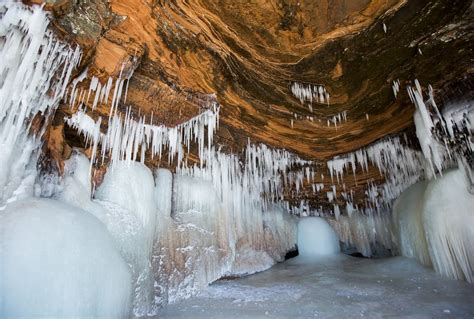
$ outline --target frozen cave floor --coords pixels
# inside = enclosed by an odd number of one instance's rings
[[[320,260],[309,260],[297,257],[275,266],[267,271],[235,280],[221,280],[211,285],[198,296],[161,308],[156,318],[353,318],[367,317],[371,318],[392,317],[415,318],[474,318],[474,285],[463,282],[443,278],[432,270],[419,265],[413,260],[402,257],[379,259],[356,258],[344,255],[336,255]]]

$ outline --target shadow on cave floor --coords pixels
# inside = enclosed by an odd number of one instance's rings
[[[474,299],[474,285],[443,278],[432,271],[407,258],[399,257],[376,259],[356,258],[341,254],[320,259],[306,259],[300,256],[286,261],[264,272],[249,276],[232,280],[220,280],[211,285],[198,296],[161,308],[156,318],[345,318],[364,317],[375,318],[386,317],[435,318],[472,318],[474,314],[472,303]]]

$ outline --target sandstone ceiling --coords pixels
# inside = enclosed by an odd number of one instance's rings
[[[54,27],[66,40],[80,45],[85,53],[78,74],[84,69],[104,82],[110,77],[134,73],[128,84],[127,105],[118,105],[122,113],[130,106],[133,115],[148,116],[155,124],[176,125],[196,116],[214,100],[220,104],[220,128],[215,142],[229,152],[240,152],[247,140],[289,150],[306,159],[322,162],[336,155],[359,149],[389,134],[407,133],[412,137],[414,108],[404,90],[395,98],[392,91],[392,82],[398,80],[404,85],[417,78],[421,83],[430,84],[437,90],[449,94],[449,83],[462,83],[458,86],[472,92],[473,10],[471,0],[252,0],[153,0],[92,0],[78,1],[59,0],[47,2],[46,8],[54,13]],[[294,82],[322,86],[330,95],[329,103],[313,101],[311,108],[293,95],[290,88]],[[65,143],[51,138],[50,152],[56,157],[64,156],[64,146],[80,145],[79,139],[70,128],[66,128]],[[48,136],[63,135],[62,117],[75,111],[65,104],[56,115],[57,119]],[[353,182],[359,184],[378,177],[377,171],[370,171]],[[109,106],[100,104],[90,114],[108,117]],[[336,126],[327,122],[344,111],[348,118]],[[86,88],[90,85],[86,80],[82,85]]]

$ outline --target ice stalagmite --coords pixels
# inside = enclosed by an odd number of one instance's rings
[[[319,217],[306,217],[300,219],[298,223],[298,246],[299,254],[303,257],[314,257],[339,253],[339,241],[336,234],[327,221]]]
[[[117,250],[109,233],[102,223],[86,211],[54,200],[32,198],[17,201],[7,206],[1,217],[0,230],[2,237],[0,248],[2,264],[0,271],[0,294],[2,298],[0,317],[13,319],[38,317],[51,318],[128,318],[130,302],[131,282],[130,273],[127,265]]]

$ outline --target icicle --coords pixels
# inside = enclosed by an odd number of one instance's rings
[[[324,103],[326,102],[329,106],[329,101],[330,95],[326,90],[324,86],[320,85],[300,83],[298,82],[291,82],[290,89],[293,95],[299,100],[301,104],[305,105],[305,102],[309,102],[308,106],[309,106],[311,112],[313,111],[312,104],[313,100],[320,103]]]
[[[67,83],[73,70],[79,61],[81,54],[79,48],[74,49],[56,39],[51,31],[47,29],[49,22],[47,15],[40,6],[26,7],[20,3],[7,1],[0,4],[1,17],[0,22],[1,35],[0,48],[0,196],[0,205],[8,201],[14,200],[15,196],[11,197],[27,175],[36,173],[27,171],[27,166],[30,160],[34,161],[32,154],[40,147],[40,138],[44,131],[47,123],[40,129],[35,138],[28,135],[30,121],[36,114],[42,114],[46,117],[56,109],[60,100],[65,97]],[[73,104],[74,98],[68,101]]]
[[[398,93],[400,88],[400,85],[399,80],[395,80],[397,81],[393,81],[392,87],[393,93],[395,98],[397,98]]]
[[[68,124],[95,144],[99,141],[102,146],[102,156],[109,152],[113,163],[123,160],[130,161],[135,161],[138,157],[140,149],[143,154],[151,146],[151,155],[161,157],[162,148],[169,147],[170,162],[178,154],[179,164],[183,158],[182,149],[182,143],[194,137],[193,141],[198,143],[200,151],[200,157],[204,159],[204,145],[207,143],[209,147],[213,142],[213,136],[216,130],[218,117],[217,115],[218,109],[217,105],[214,109],[208,110],[185,123],[181,124],[174,128],[169,128],[162,126],[156,126],[145,123],[144,116],[138,122],[132,118],[130,108],[127,112],[124,119],[120,114],[115,114],[110,118],[108,128],[106,133],[97,134],[97,128],[100,127],[100,121],[96,122],[82,111],[79,111],[66,120]],[[207,139],[204,139],[204,132],[207,127],[208,134]]]

